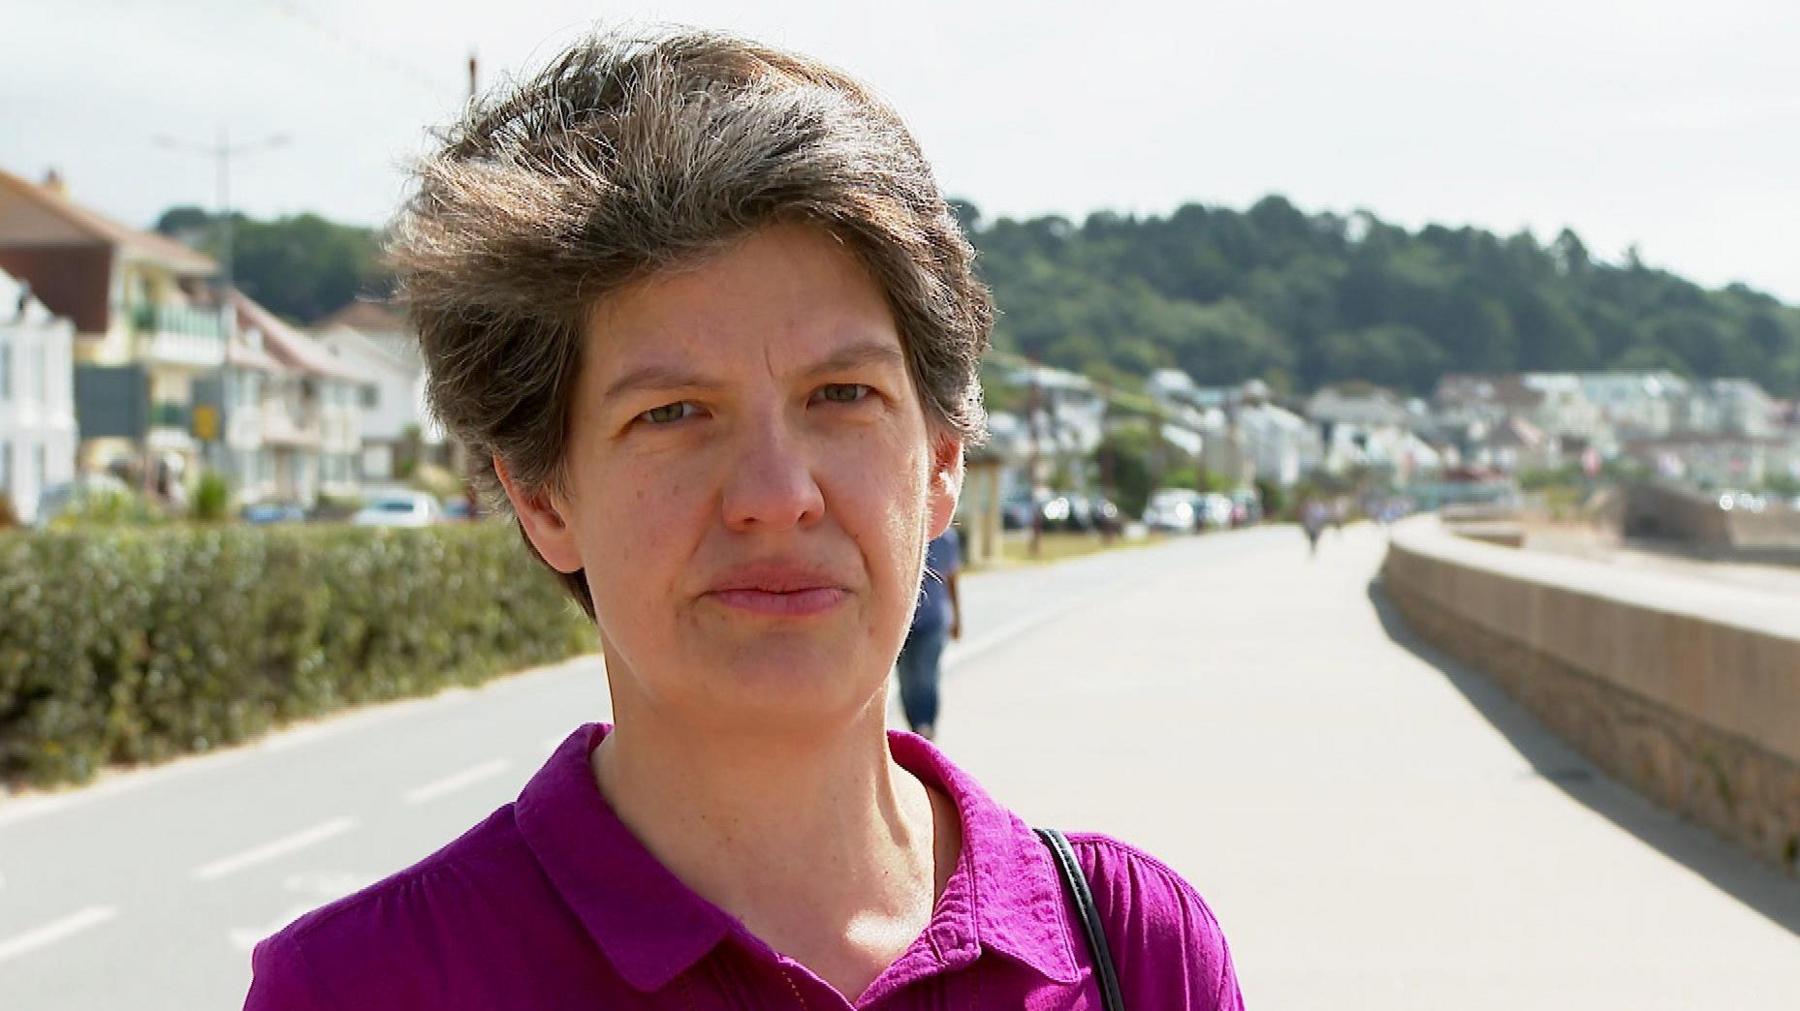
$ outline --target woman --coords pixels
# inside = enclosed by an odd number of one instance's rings
[[[1098,1007],[1093,961],[1048,849],[920,737],[884,731],[887,682],[916,598],[927,543],[949,525],[961,486],[963,446],[984,430],[975,370],[992,318],[966,243],[903,123],[856,82],[805,58],[714,34],[686,33],[646,39],[590,38],[503,98],[475,108],[420,170],[419,189],[397,226],[396,259],[422,344],[432,408],[481,461],[483,486],[515,514],[527,543],[597,623],[616,723],[579,728],[513,802],[422,863],[301,919],[258,947],[249,1008],[565,1008]],[[1235,1007],[1242,1003],[1220,929],[1193,889],[1157,861],[1103,836],[1072,837],[1113,948],[1127,1006],[1146,1009]]]

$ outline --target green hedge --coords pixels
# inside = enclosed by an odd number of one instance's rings
[[[272,726],[353,703],[424,694],[594,649],[593,627],[523,546],[512,523],[486,522],[421,529],[175,526],[0,534],[0,781],[42,784],[86,780],[107,763],[156,761],[241,741]]]

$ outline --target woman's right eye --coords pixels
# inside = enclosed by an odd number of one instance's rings
[[[657,425],[675,422],[688,417],[694,406],[689,402],[683,401],[660,406],[641,413],[637,416],[637,420]]]

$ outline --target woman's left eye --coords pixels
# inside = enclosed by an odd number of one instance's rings
[[[819,399],[837,403],[853,403],[863,399],[873,392],[872,388],[864,384],[844,383],[824,385],[818,392]]]

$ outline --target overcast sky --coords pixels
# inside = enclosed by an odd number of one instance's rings
[[[1412,228],[1432,221],[1551,236],[1567,224],[1599,255],[1616,260],[1634,242],[1645,259],[1713,286],[1740,280],[1800,303],[1800,4],[1790,0],[1508,0],[1195,0],[1186,3],[783,0],[601,3],[481,0],[7,0],[0,36],[0,167],[35,179],[57,166],[76,199],[140,226],[174,203],[216,204],[216,171],[208,158],[157,146],[158,135],[211,144],[224,127],[236,143],[285,134],[290,142],[233,161],[232,202],[255,216],[306,211],[360,224],[384,222],[404,188],[400,167],[466,98],[468,53],[478,52],[483,85],[536,68],[600,17],[725,27],[829,60],[874,85],[907,116],[949,193],[974,200],[988,215],[1084,214],[1097,209],[1163,213],[1188,200],[1243,208],[1265,193],[1283,193],[1306,211],[1365,209]]]

